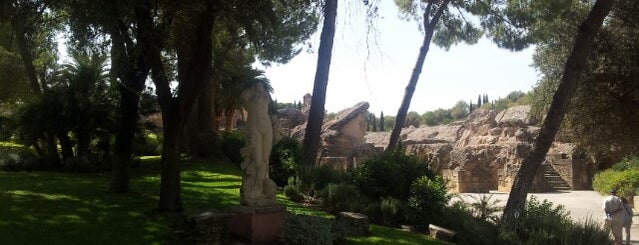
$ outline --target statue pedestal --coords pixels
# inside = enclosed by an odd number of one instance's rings
[[[232,234],[247,242],[254,243],[265,243],[277,241],[280,236],[286,212],[286,207],[278,205],[274,205],[272,206],[242,206],[232,209],[233,215],[229,223],[229,227]]]

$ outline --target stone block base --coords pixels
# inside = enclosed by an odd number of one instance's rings
[[[430,224],[429,227],[429,232],[431,237],[438,240],[449,241],[453,241],[456,234],[456,232],[449,230],[445,228]]]
[[[193,225],[192,230],[193,237],[189,238],[196,244],[208,244],[212,245],[221,244],[230,244],[230,233],[228,228],[228,224],[232,216],[230,213],[216,210],[211,210],[192,216],[190,220]]]
[[[268,243],[277,241],[280,236],[286,213],[285,206],[275,206],[260,207],[242,206],[233,209],[233,216],[229,223],[229,227],[232,234],[244,241],[251,243]]]
[[[339,212],[336,218],[336,221],[343,225],[347,236],[365,236],[370,234],[369,227],[369,218],[365,215],[359,213],[345,212]]]

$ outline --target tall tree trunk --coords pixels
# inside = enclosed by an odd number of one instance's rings
[[[516,228],[518,215],[522,210],[535,175],[539,169],[543,160],[555,137],[573,94],[581,78],[582,73],[586,66],[588,56],[591,52],[595,36],[599,30],[605,18],[609,13],[613,4],[614,0],[597,0],[584,22],[580,25],[579,30],[575,39],[573,48],[566,62],[560,83],[555,93],[546,117],[534,144],[533,149],[529,156],[525,158],[514,180],[504,212],[503,219],[503,224],[507,230],[513,230]]]
[[[112,167],[112,176],[109,191],[117,193],[129,192],[129,175],[128,170],[132,160],[132,144],[136,129],[138,120],[139,102],[139,94],[144,84],[144,79],[141,77],[136,77],[136,71],[133,74],[129,74],[124,80],[124,84],[119,84],[120,100],[120,105],[119,112],[120,116],[119,125],[115,140],[115,145],[114,149],[115,155]],[[148,70],[144,74],[148,74]]]
[[[214,131],[215,117],[215,112],[214,99],[215,94],[214,85],[215,82],[212,78],[210,82],[205,83],[201,90],[202,91],[198,97],[197,104],[197,108],[192,109],[195,111],[197,124],[194,146],[194,154],[201,158],[208,158],[212,156],[214,151],[210,148],[214,146],[214,143],[216,136],[216,132]]]
[[[395,124],[390,137],[389,143],[385,151],[393,151],[396,149],[401,131],[404,126],[407,114],[419,77],[421,73],[424,62],[429,50],[430,43],[436,27],[443,12],[447,7],[449,0],[445,0],[437,10],[434,16],[430,19],[430,14],[432,7],[430,3],[428,5],[423,15],[423,23],[425,31],[424,37],[419,52],[417,59],[410,78],[408,84],[405,89],[405,93],[401,104],[396,116]]]
[[[233,116],[235,111],[231,109],[227,109],[226,111],[225,109],[225,130],[228,132],[232,131],[233,127]]]
[[[164,137],[161,162],[162,166],[159,205],[159,212],[178,212],[182,211],[180,180],[180,169],[179,165],[180,145],[180,135],[184,125],[180,126],[179,116],[171,116],[178,114],[178,106],[177,101],[172,101],[170,108],[163,108],[163,114]]]
[[[44,138],[46,146],[47,154],[46,162],[50,164],[50,168],[53,170],[59,170],[61,166],[61,160],[57,150],[56,138],[54,134],[52,133],[45,133]]]
[[[324,118],[326,91],[329,76],[335,30],[335,24],[338,4],[338,0],[326,0],[324,8],[324,17],[323,26],[320,38],[320,44],[318,52],[318,57],[312,97],[309,113],[307,126],[305,131],[305,135],[303,143],[304,160],[306,164],[314,165],[320,141],[321,128]]]
[[[57,134],[57,137],[60,143],[60,145],[62,156],[62,161],[63,163],[68,161],[69,159],[73,158],[73,154],[72,143],[70,138],[66,132],[61,132]]]
[[[197,4],[189,5],[190,9],[182,9],[183,13],[176,15],[175,35],[178,60],[178,95],[174,99],[171,94],[169,85],[161,58],[159,47],[155,44],[150,44],[149,49],[153,66],[154,81],[156,85],[164,122],[164,147],[162,157],[162,170],[160,190],[159,212],[177,212],[182,211],[180,181],[179,156],[179,141],[186,119],[203,87],[206,87],[206,83],[211,82],[212,70],[212,42],[211,35],[215,18],[216,9],[214,7],[215,2],[209,1],[202,1]],[[151,32],[145,37],[152,37]]]
[[[20,51],[21,59],[26,70],[28,79],[29,79],[33,92],[37,95],[42,95],[42,89],[40,83],[39,83],[31,54],[24,29],[20,23],[16,24],[18,25],[15,35],[16,36],[19,50]]]
[[[129,191],[129,175],[128,170],[132,160],[132,144],[137,126],[139,109],[139,95],[144,87],[144,83],[149,72],[150,67],[141,49],[144,44],[139,40],[134,45],[123,23],[116,27],[112,27],[110,31],[112,39],[112,68],[121,82],[118,87],[120,98],[120,109],[119,107],[120,118],[118,128],[116,135],[114,151],[115,155],[111,169],[112,175],[111,182],[109,188],[109,192],[121,193]],[[146,29],[140,23],[144,17],[150,18],[150,9],[137,6],[136,11],[139,32]]]

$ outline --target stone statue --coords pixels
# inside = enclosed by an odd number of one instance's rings
[[[242,182],[240,193],[240,201],[242,205],[251,206],[268,206],[276,203],[275,195],[276,185],[269,177],[269,158],[273,142],[274,133],[272,120],[268,113],[268,107],[270,100],[269,94],[266,92],[261,84],[257,84],[243,93],[242,98],[245,102],[245,107],[248,115],[244,133],[246,137],[246,145],[242,150],[242,155],[244,159],[241,165],[243,171]]]

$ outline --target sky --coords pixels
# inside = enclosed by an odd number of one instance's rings
[[[356,5],[357,1],[339,2],[337,24],[325,106],[327,112],[335,112],[352,106],[361,101],[366,101],[370,103],[369,111],[378,115],[382,111],[387,115],[395,115],[403,98],[405,89],[414,66],[423,37],[417,22],[401,20],[393,0],[380,0],[379,17],[374,21],[376,32],[367,35],[366,20],[363,7]],[[488,39],[484,38],[474,45],[460,44],[453,46],[447,51],[432,44],[426,58],[411,104],[409,111],[416,111],[420,114],[440,108],[447,109],[453,107],[460,100],[476,102],[479,94],[487,94],[490,100],[502,98],[512,91],[530,91],[538,79],[538,74],[531,65],[534,48],[530,48],[517,52],[500,49]],[[274,89],[273,98],[279,102],[286,103],[302,100],[303,95],[312,92],[317,59],[317,49],[319,45],[319,31],[311,39],[312,49],[304,51],[286,64],[274,64],[269,67],[258,67],[264,70]]]

